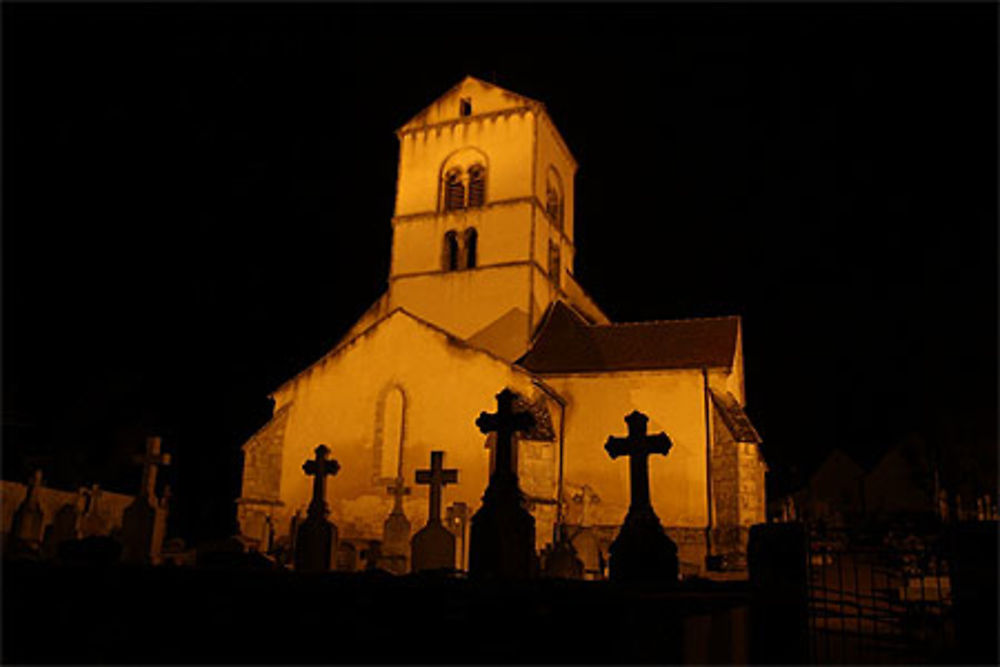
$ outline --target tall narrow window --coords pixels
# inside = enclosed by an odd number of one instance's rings
[[[472,107],[471,98],[460,98],[460,116],[464,117],[471,115],[472,111]]]
[[[486,170],[482,165],[476,164],[469,167],[469,186],[468,207],[479,207],[484,205],[485,201],[486,177]]]
[[[554,168],[550,166],[547,174],[545,207],[546,213],[560,231],[563,229],[564,203],[562,184],[561,179],[558,173]]]
[[[453,271],[458,269],[459,257],[459,248],[457,232],[453,230],[447,232],[444,237],[443,260],[443,266],[446,271]]]
[[[477,241],[478,237],[477,232],[474,228],[470,228],[465,231],[464,241],[465,251],[465,268],[474,268],[477,264]]]
[[[549,243],[549,276],[553,283],[558,286],[560,283],[560,252],[559,245],[551,241]]]
[[[397,386],[389,389],[380,396],[377,406],[375,451],[376,481],[392,479],[400,476],[405,430],[405,398],[401,389]]]
[[[462,181],[462,175],[460,169],[453,169],[448,172],[445,178],[445,183],[444,208],[446,211],[453,210],[459,210],[465,208],[465,187]]]

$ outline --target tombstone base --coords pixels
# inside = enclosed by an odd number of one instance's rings
[[[160,554],[166,526],[166,512],[152,503],[148,497],[139,496],[123,511],[121,539],[123,545],[122,562],[131,563],[158,565],[161,559]]]
[[[544,574],[548,577],[571,579],[583,579],[584,565],[572,543],[567,540],[559,540],[545,558]]]
[[[298,527],[295,543],[294,569],[299,572],[329,572],[333,567],[338,538],[338,532],[336,526],[325,518],[309,515]]]
[[[519,491],[515,487],[513,491],[487,489],[483,506],[471,517],[469,555],[469,575],[474,578],[525,579],[533,577],[538,570],[535,549],[535,519],[521,504]]]
[[[613,581],[624,583],[638,582],[649,583],[676,584],[678,579],[678,570],[679,566],[676,545],[667,535],[652,508],[636,511],[630,510],[620,531],[609,549],[609,578]]]
[[[439,522],[430,522],[413,536],[411,543],[411,551],[412,571],[417,572],[425,570],[455,569],[455,536]]]

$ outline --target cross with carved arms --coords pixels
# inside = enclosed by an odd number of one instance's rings
[[[315,459],[306,461],[303,465],[304,472],[310,476],[314,476],[313,495],[309,508],[309,513],[324,516],[328,513],[325,498],[326,477],[336,475],[340,468],[339,464],[336,460],[327,458],[331,451],[324,444],[320,444],[315,450]]]
[[[498,408],[496,413],[491,413],[482,412],[475,422],[482,433],[487,434],[496,431],[496,445],[494,477],[508,477],[516,479],[517,475],[513,465],[512,454],[512,438],[514,433],[519,431],[523,432],[531,429],[535,422],[534,418],[529,412],[513,412],[513,403],[516,395],[509,389],[505,388],[496,397]]]
[[[132,458],[134,462],[143,466],[143,470],[140,494],[150,499],[155,499],[155,489],[158,466],[171,464],[171,455],[167,453],[161,453],[161,440],[158,436],[147,437],[145,455],[137,455]]]
[[[416,470],[416,483],[430,486],[430,503],[428,523],[440,523],[441,495],[442,486],[458,482],[458,469],[443,469],[443,461],[444,451],[431,451],[431,469]]]
[[[670,438],[663,432],[651,435],[646,434],[648,417],[638,411],[634,411],[624,418],[628,426],[628,436],[624,438],[609,437],[604,447],[612,459],[625,455],[630,457],[630,472],[631,500],[629,511],[651,508],[648,477],[648,455],[653,454],[667,455],[672,446]]]
[[[405,485],[405,480],[400,476],[393,479],[388,487],[386,487],[387,492],[394,497],[394,511],[401,510],[401,505],[402,497],[411,494],[411,489]]]

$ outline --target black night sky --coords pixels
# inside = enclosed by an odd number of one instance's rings
[[[744,318],[748,411],[762,435],[777,489],[814,465],[836,444],[866,462],[906,437],[919,436],[943,456],[995,480],[997,436],[997,13],[995,4],[559,5],[459,6],[199,4],[73,5],[3,3],[3,477],[22,480],[39,464],[54,487],[93,483],[132,494],[141,473],[129,460],[149,433],[160,433],[176,464],[166,471],[176,502],[170,532],[194,540],[233,532],[243,441],[269,417],[268,392],[327,351],[386,287],[397,156],[396,128],[469,73],[544,102],[581,165],[576,180],[577,277],[615,321],[739,314]]]

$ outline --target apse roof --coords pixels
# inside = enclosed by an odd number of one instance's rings
[[[598,325],[591,325],[564,303],[557,300],[549,308],[538,330],[530,350],[517,361],[519,365],[535,373],[560,373],[717,367],[731,367],[735,353],[739,324],[738,316]]]

